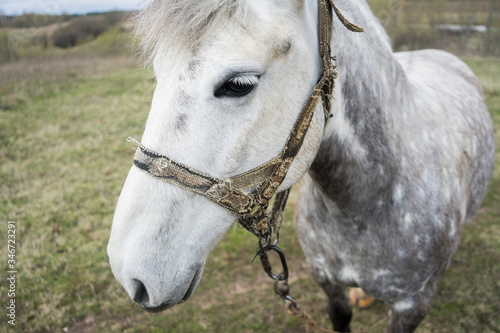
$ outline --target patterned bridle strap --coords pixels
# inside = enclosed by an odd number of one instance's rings
[[[323,73],[306,102],[294,124],[283,149],[279,155],[265,163],[242,174],[227,178],[217,178],[205,173],[193,169],[183,164],[150,150],[139,143],[134,159],[134,165],[151,176],[191,192],[199,194],[227,210],[240,216],[239,223],[264,242],[269,242],[273,233],[277,234],[281,225],[282,217],[289,190],[277,194],[271,213],[267,212],[269,202],[285,178],[294,159],[298,154],[312,120],[315,110],[320,98],[322,99],[325,118],[325,126],[330,116],[332,92],[334,87],[334,82],[338,74],[331,58],[330,42],[333,28],[332,21],[332,7],[346,28],[358,27],[346,21],[335,7],[332,0],[318,0],[319,8],[319,20],[320,54],[323,60]]]

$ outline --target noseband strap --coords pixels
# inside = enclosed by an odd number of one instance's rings
[[[288,137],[284,147],[280,154],[271,160],[251,170],[237,176],[226,178],[216,178],[182,164],[148,149],[138,142],[138,146],[134,159],[134,165],[151,176],[194,193],[199,194],[227,210],[240,216],[239,223],[265,243],[269,243],[274,232],[277,237],[281,224],[284,210],[290,189],[277,194],[271,213],[267,211],[269,203],[286,176],[289,169],[294,159],[300,151],[320,97],[322,101],[325,118],[325,126],[331,115],[331,100],[335,80],[338,74],[332,60],[330,44],[333,29],[332,18],[332,7],[340,20],[348,29],[360,32],[361,28],[349,22],[343,17],[335,6],[332,0],[318,0],[320,49],[320,54],[323,61],[323,72],[320,79],[314,88],[301,111]]]

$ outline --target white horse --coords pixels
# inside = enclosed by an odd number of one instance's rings
[[[318,105],[303,145],[278,191],[289,188],[305,175],[299,194],[295,217],[298,235],[315,279],[324,289],[329,299],[329,313],[335,330],[348,332],[351,313],[344,286],[357,286],[389,305],[388,332],[412,332],[429,311],[440,279],[449,266],[458,245],[462,229],[478,208],[490,180],[494,163],[494,143],[493,128],[478,79],[464,63],[448,53],[432,50],[393,54],[388,37],[364,0],[336,0],[336,5],[348,19],[364,27],[365,33],[351,33],[334,17],[334,29],[331,47],[340,74],[334,91],[333,116],[325,127],[322,105]],[[152,62],[157,84],[142,142],[145,147],[214,177],[228,178],[259,166],[279,154],[302,107],[323,70],[319,53],[317,0],[166,0],[152,2],[137,18],[137,28],[145,53]],[[112,272],[133,300],[149,311],[160,311],[188,299],[200,280],[208,254],[239,217],[199,195],[151,177],[134,166],[129,173],[116,208],[108,249]]]

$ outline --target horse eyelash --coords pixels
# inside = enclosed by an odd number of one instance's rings
[[[239,85],[243,86],[256,85],[259,81],[259,77],[257,76],[235,76],[237,77],[233,77],[228,81],[230,82]]]

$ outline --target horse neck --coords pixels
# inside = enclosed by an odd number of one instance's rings
[[[390,184],[398,173],[398,163],[395,152],[400,142],[398,111],[408,107],[405,97],[408,92],[408,84],[405,74],[393,55],[389,40],[381,25],[375,18],[364,0],[341,1],[335,2],[342,13],[351,21],[364,27],[366,31],[361,34],[348,31],[334,16],[334,31],[332,41],[332,52],[337,58],[337,66],[340,74],[335,86],[333,111],[334,115],[327,127],[318,154],[310,169],[310,174],[318,187],[331,199],[341,205],[364,204],[372,200],[383,191],[390,189]]]

